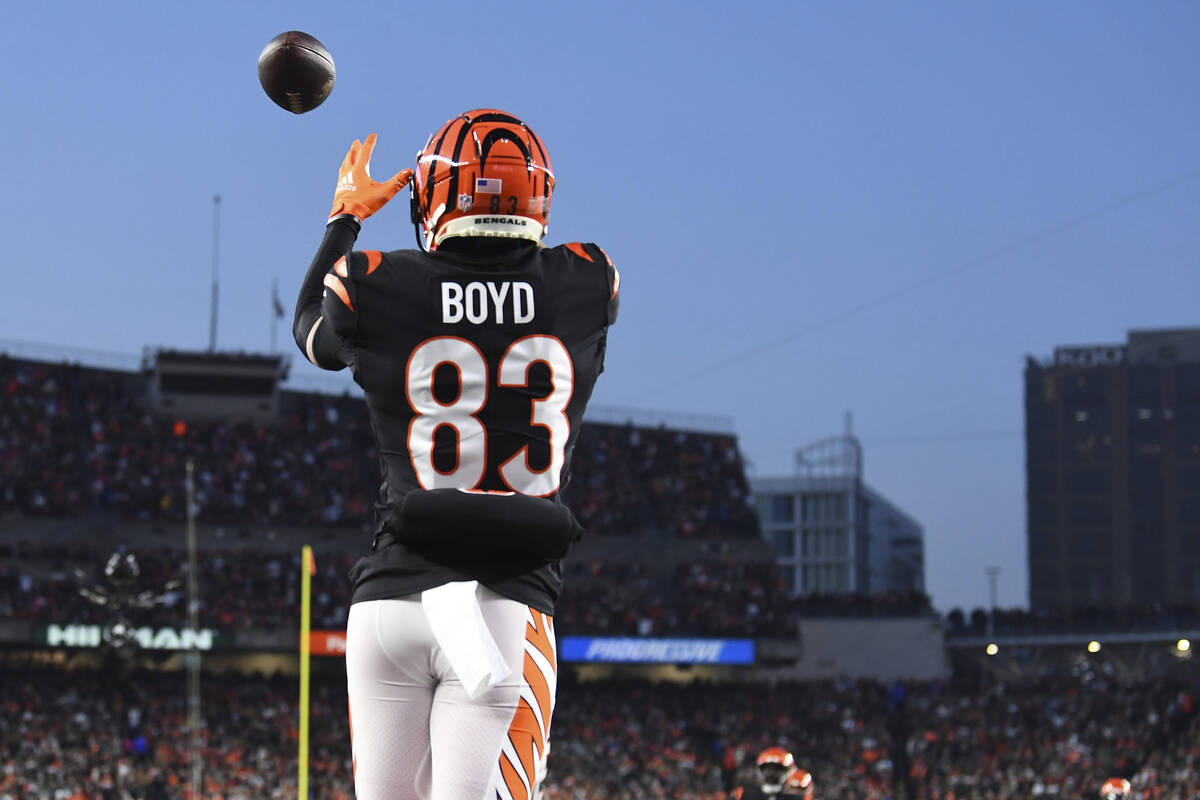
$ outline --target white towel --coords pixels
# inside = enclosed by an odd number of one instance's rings
[[[446,655],[453,671],[461,681],[469,697],[475,699],[479,694],[506,679],[511,673],[486,624],[476,596],[477,581],[448,583],[422,592],[421,598],[424,611],[438,645]]]

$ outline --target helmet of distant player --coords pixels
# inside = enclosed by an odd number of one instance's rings
[[[1123,778],[1109,778],[1103,784],[1100,791],[1100,797],[1104,800],[1121,800],[1129,796],[1131,789],[1131,785],[1129,781]]]
[[[546,232],[555,177],[543,142],[523,121],[508,113],[494,109],[477,109],[455,116],[433,134],[418,155],[414,181],[410,182],[411,214],[421,246],[430,251],[450,237],[501,237],[541,241]]]
[[[787,779],[784,786],[783,793],[787,798],[798,797],[811,800],[814,793],[814,785],[811,773],[796,767]]]
[[[795,770],[795,762],[791,753],[780,747],[770,747],[761,752],[756,761],[760,776],[762,791],[766,794],[779,794]]]

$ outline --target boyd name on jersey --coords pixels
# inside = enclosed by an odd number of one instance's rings
[[[464,282],[445,280],[440,282],[441,321],[445,324],[455,324],[465,321],[475,325],[489,323],[502,324],[529,324],[535,319],[535,293],[532,285],[526,281],[485,281],[475,280]]]

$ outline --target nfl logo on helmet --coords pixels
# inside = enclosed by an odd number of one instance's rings
[[[469,211],[473,205],[473,197],[469,194],[459,194],[457,202],[458,209],[463,212]]]

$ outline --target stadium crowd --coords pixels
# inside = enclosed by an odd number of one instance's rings
[[[65,367],[25,364],[0,356],[0,465],[0,514],[15,512],[37,516],[60,516],[76,513],[84,506],[83,471],[66,389],[69,378],[75,371]]]
[[[552,729],[550,767],[543,795],[548,800],[632,800],[646,798],[720,800],[735,786],[754,781],[754,757],[767,746],[784,746],[815,779],[816,797],[843,800],[991,800],[1096,798],[1101,781],[1116,774],[1131,779],[1134,800],[1192,800],[1200,783],[1200,719],[1196,685],[1118,685],[1096,672],[1024,683],[959,686],[938,682],[888,686],[872,682],[654,684],[631,681],[577,683],[564,674]],[[60,800],[184,799],[188,776],[185,678],[180,672],[130,672],[117,668],[79,673],[42,666],[6,667],[0,721],[0,800],[38,796]],[[296,793],[296,686],[295,679],[210,673],[203,677],[204,798],[227,800],[291,797]],[[339,799],[352,797],[344,684],[337,671],[325,669],[313,678],[310,796]]]
[[[679,567],[672,575],[656,576],[647,562],[570,561],[565,568],[565,588],[556,617],[560,631],[571,634],[753,636],[782,636],[794,631],[793,605],[772,563],[709,559]],[[45,623],[101,623],[111,620],[112,610],[88,600],[79,590],[98,587],[110,593],[115,591],[100,570],[109,554],[81,545],[62,547],[0,541],[0,618]],[[299,594],[299,553],[249,549],[204,551],[197,563],[201,593],[200,624],[222,629],[295,627]],[[153,608],[128,613],[130,621],[140,625],[183,625],[185,618],[186,554],[180,550],[144,547],[135,552],[140,573],[129,594],[154,593],[159,599]],[[355,558],[347,552],[321,553],[313,581],[313,625],[318,628],[344,629],[351,586],[346,576]],[[94,568],[83,578],[75,570]]]
[[[146,379],[137,374],[13,360],[0,354],[0,379],[5,390],[0,398],[0,513],[71,517],[92,508],[108,510],[122,518],[183,521],[186,509],[184,461],[193,456],[197,467],[196,492],[199,522],[248,526],[363,526],[369,524],[379,469],[364,403],[356,396],[283,392],[278,424],[167,419],[152,415],[145,406]],[[636,533],[650,524],[685,538],[754,536],[757,532],[751,496],[734,437],[726,435],[586,423],[581,430],[567,500],[594,535]]]
[[[634,561],[568,560],[564,567],[565,586],[556,617],[560,631],[567,634],[644,636],[691,635],[722,637],[783,637],[793,635],[802,616],[931,614],[927,596],[894,595],[833,597],[790,597],[774,563],[712,556],[680,564],[672,570],[650,560]],[[45,623],[103,623],[112,619],[112,608],[91,602],[79,590],[96,587],[113,592],[101,569],[110,553],[82,544],[62,546],[0,540],[0,618]],[[202,551],[198,560],[201,625],[224,630],[296,626],[299,590],[299,553],[291,551],[249,549]],[[140,574],[129,592],[157,595],[155,607],[125,614],[137,625],[183,626],[186,618],[184,598],[187,564],[184,550],[148,547],[135,550]],[[320,553],[313,582],[313,626],[326,629],[344,629],[351,588],[346,576],[355,558],[349,549]]]
[[[1200,728],[1196,687],[1152,682],[1131,686],[1114,683],[1100,671],[1026,683],[990,685],[841,683],[714,684],[580,683],[562,675],[545,800],[631,800],[635,798],[719,798],[753,778],[753,758],[768,745],[784,745],[816,776],[817,798],[943,800],[1095,797],[1100,781],[1114,773],[1131,778],[1137,800],[1185,800],[1200,786]],[[184,517],[184,458],[195,457],[200,522],[256,530],[290,526],[335,529],[367,541],[377,469],[368,422],[359,398],[286,393],[277,425],[166,420],[143,409],[143,376],[0,358],[0,515],[67,518],[97,511],[115,518],[179,523]],[[0,799],[47,796],[57,800],[182,799],[187,779],[183,677],[179,673],[129,672],[117,664],[81,676],[53,668],[5,666],[0,725]],[[932,614],[924,594],[791,598],[773,563],[725,557],[718,547],[682,565],[664,560],[568,560],[557,624],[559,634],[789,636],[802,616]],[[586,424],[580,434],[567,501],[593,535],[614,536],[651,532],[667,540],[734,541],[757,532],[743,467],[733,437],[631,426]],[[295,794],[295,686],[290,678],[205,675],[205,798],[287,797]],[[40,622],[110,622],[113,614],[80,594],[108,554],[81,542],[66,546],[0,540],[0,619]],[[291,551],[205,548],[200,561],[201,625],[226,629],[294,627],[299,589],[299,555]],[[350,798],[344,679],[325,667],[314,685],[313,797]],[[1054,633],[1089,626],[1137,631],[1194,620],[1195,609],[1134,609],[1045,614],[1000,611],[993,622],[997,633]],[[127,612],[135,624],[183,625],[185,562],[181,550],[139,547],[137,590],[158,594],[153,608]],[[313,627],[339,629],[345,625],[351,547],[342,553],[322,552],[314,582]],[[953,612],[946,619],[948,635],[977,635],[988,627],[986,614]]]

